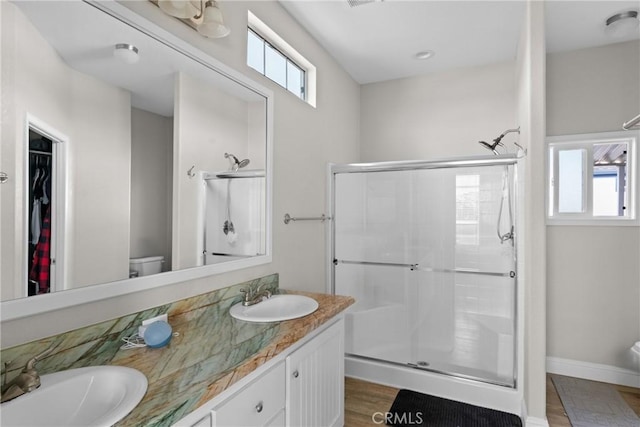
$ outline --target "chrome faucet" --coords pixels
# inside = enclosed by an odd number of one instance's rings
[[[41,384],[39,374],[35,368],[36,363],[49,354],[57,347],[53,345],[38,355],[30,359],[20,373],[8,383],[6,383],[7,369],[10,363],[5,363],[5,369],[4,378],[0,394],[0,404],[30,392],[38,388]]]
[[[240,292],[244,294],[242,304],[244,306],[249,306],[254,305],[260,302],[265,298],[269,299],[272,295],[270,291],[266,289],[262,289],[266,284],[261,284],[263,285],[258,286],[255,290],[250,287],[240,289]]]

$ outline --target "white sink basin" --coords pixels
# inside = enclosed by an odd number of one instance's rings
[[[305,316],[314,312],[318,307],[318,303],[312,298],[306,296],[285,294],[287,295],[275,295],[257,304],[247,307],[239,303],[231,307],[230,312],[231,316],[237,319],[252,322],[274,322],[288,320]]]
[[[136,407],[146,393],[148,383],[145,375],[135,369],[117,366],[98,366],[66,370],[41,376],[41,386],[35,390],[4,403],[0,407],[2,424],[8,426],[111,426],[123,418]]]

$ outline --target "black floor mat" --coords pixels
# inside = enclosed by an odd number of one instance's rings
[[[399,391],[386,418],[387,425],[402,427],[414,426],[435,427],[522,427],[522,421],[518,416],[508,413],[476,406],[403,389]]]

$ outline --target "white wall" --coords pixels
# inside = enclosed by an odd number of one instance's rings
[[[135,108],[131,108],[131,229],[130,258],[161,255],[165,257],[164,270],[171,267],[171,230],[172,188],[173,118],[163,116]]]
[[[547,230],[548,296],[547,300],[548,314],[547,356],[640,371],[637,360],[631,357],[630,347],[640,339],[640,227],[554,226],[548,226]],[[622,123],[640,113],[640,42],[633,41],[601,47],[548,55],[547,68],[547,130],[549,136],[621,130]]]
[[[128,230],[129,216],[130,98],[128,92],[114,88],[69,68],[29,22],[15,5],[2,1],[2,60],[3,76],[2,99],[2,170],[10,173],[12,185],[4,185],[2,189],[2,300],[19,296],[26,279],[23,271],[24,259],[22,239],[24,234],[24,178],[22,174],[25,148],[23,136],[28,113],[68,137],[67,164],[69,187],[74,190],[67,193],[68,213],[73,219],[73,227],[67,230],[68,257],[65,262],[68,282],[78,286],[115,280],[127,277],[129,234]],[[96,248],[95,241],[101,242],[98,248],[88,251],[85,246]],[[104,102],[95,103],[96,95]]]
[[[324,225],[318,222],[283,224],[282,217],[287,212],[294,215],[320,214],[325,211],[326,162],[353,162],[358,160],[360,87],[335,62],[329,54],[274,1],[256,2],[224,2],[220,3],[232,32],[229,37],[218,40],[205,39],[183,24],[164,15],[149,2],[129,2],[130,7],[247,76],[272,89],[275,95],[274,130],[274,157],[273,260],[271,264],[164,287],[123,297],[117,297],[2,324],[1,344],[3,348],[188,297],[275,272],[280,273],[281,286],[285,288],[324,292],[325,286],[325,261]],[[247,9],[251,10],[318,68],[318,91],[317,108],[313,108],[245,65]]]
[[[544,2],[527,2],[527,7],[519,42],[517,62],[517,79],[518,83],[517,98],[518,123],[521,127],[520,142],[527,150],[527,155],[520,162],[518,189],[521,204],[518,213],[519,228],[518,253],[519,273],[518,282],[519,290],[524,297],[521,302],[524,313],[523,323],[518,326],[524,330],[524,342],[520,344],[518,351],[521,369],[519,376],[523,381],[526,425],[546,425],[546,379],[545,375],[546,297],[544,202],[545,187],[544,180],[545,96],[545,47]]]
[[[489,142],[507,129],[517,127],[515,100],[515,64],[510,62],[461,69],[415,77],[364,85],[361,90],[361,162],[419,159],[433,159],[458,156],[487,155],[492,154],[477,143],[481,140]],[[512,142],[515,138],[507,137],[504,142]]]

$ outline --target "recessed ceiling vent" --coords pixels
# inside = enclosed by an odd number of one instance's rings
[[[384,0],[347,0],[347,2],[351,8],[355,7],[360,6],[371,3],[380,2]]]

